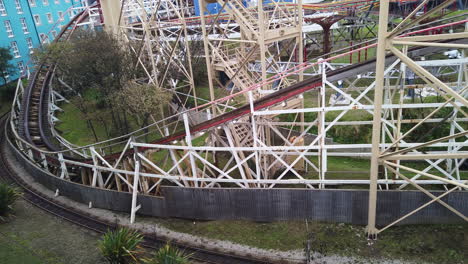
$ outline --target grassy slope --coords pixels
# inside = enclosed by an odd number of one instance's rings
[[[7,112],[10,108],[10,102],[0,101],[0,116]]]
[[[290,250],[301,248],[303,242],[306,238],[304,222],[296,221],[285,222],[285,221],[270,223],[260,223],[245,221],[236,221],[232,220],[226,221],[205,221],[205,222],[176,219],[161,219],[157,221],[169,228],[177,231],[216,239],[227,240],[238,243],[267,249]]]
[[[96,246],[98,238],[96,234],[90,234],[79,229],[75,226],[51,216],[20,199],[15,205],[15,213],[16,217],[12,218],[9,223],[0,223],[0,263],[19,264],[51,263],[55,264],[64,263],[69,264],[94,263],[101,263],[100,254]]]
[[[12,100],[11,100],[7,97],[13,97],[9,95],[11,94],[9,93],[14,92],[10,89],[8,88],[4,86],[1,86],[0,89],[0,116],[5,113],[11,108]],[[9,90],[7,93],[6,89],[9,89]],[[8,93],[8,95],[6,94]]]
[[[69,103],[64,103],[59,106],[65,111],[57,114],[57,116],[60,120],[56,128],[64,133],[60,135],[72,143],[81,146],[94,143],[95,139],[90,128],[88,127],[85,116],[77,107]],[[101,123],[94,121],[93,122],[99,141],[107,139],[104,127]],[[209,89],[207,86],[201,86],[197,88],[197,96],[206,100],[210,100]],[[215,98],[221,98],[229,95],[228,90],[215,89]],[[238,105],[242,104],[246,101],[243,97],[239,96],[229,103],[232,105],[236,104]],[[130,120],[131,124],[136,130],[136,126],[132,120]],[[207,102],[199,100],[198,104],[204,104]],[[110,127],[110,122],[108,124]]]
[[[463,260],[468,258],[468,243],[466,239],[468,232],[467,225],[445,225],[409,226],[396,227],[389,229],[380,235],[378,241],[368,242],[364,235],[364,227],[341,224],[332,224],[313,222],[308,222],[308,228],[311,232],[310,240],[313,250],[326,255],[338,254],[344,256],[352,256],[376,259],[382,258],[397,259],[435,263],[464,263]],[[163,225],[174,230],[201,236],[235,242],[261,248],[282,250],[303,249],[307,238],[307,228],[304,221],[284,221],[269,223],[258,223],[246,221],[217,221],[195,222],[187,220],[171,219],[169,220],[157,220]]]
[[[13,264],[20,263],[38,264],[42,263],[42,260],[27,248],[26,248],[12,240],[7,237],[0,235],[0,263],[9,263]]]
[[[71,104],[62,104],[60,107],[65,111],[58,114],[58,117],[61,121],[56,128],[63,132],[62,137],[63,137],[72,143],[78,145],[85,145],[90,144],[95,142],[95,139],[90,128],[88,127],[85,116],[82,114],[78,108]],[[103,126],[93,122],[99,140],[106,140],[106,134]]]

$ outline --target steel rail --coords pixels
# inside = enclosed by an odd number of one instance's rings
[[[191,109],[188,111],[192,111],[209,105],[213,103],[217,103],[219,101],[223,101],[229,99],[234,96],[245,93],[247,90],[245,91],[241,91],[235,94],[222,98],[218,99],[215,101],[201,105],[196,108]],[[125,136],[121,136],[116,138],[77,148],[75,150],[83,149],[87,147],[96,145],[108,142],[121,138],[125,138]],[[328,61],[336,57],[337,58],[346,55],[346,54],[356,52],[362,49],[365,49],[376,44],[372,44],[371,43],[371,45],[358,49],[342,54],[326,59]],[[48,153],[50,154],[54,153],[65,152],[69,150],[61,151],[55,148],[49,148],[50,151],[45,150],[44,153]],[[351,65],[344,68],[351,71],[366,62],[363,62],[363,63]],[[292,69],[300,67],[309,67],[313,64],[318,64],[313,62],[312,64],[307,62],[303,64],[296,66]],[[273,76],[268,79],[265,84],[271,82],[275,80]],[[248,91],[257,89],[262,83],[256,85],[250,89]],[[280,77],[289,75],[292,73],[279,73]],[[138,131],[143,130],[141,129],[126,135],[127,137],[132,135]],[[334,70],[328,74],[331,78],[334,74]],[[416,33],[414,32],[405,33],[404,36]],[[457,22],[446,25],[442,25],[445,26],[454,24],[458,24],[461,22]],[[312,79],[306,79],[303,83],[308,82]],[[161,142],[159,141],[152,142],[157,144]],[[320,85],[317,80],[316,87]],[[427,29],[424,29],[424,31],[430,30],[431,28]],[[73,160],[77,159],[70,157],[68,157]],[[372,60],[368,60],[367,62],[372,62]],[[29,138],[26,137],[26,140],[29,141]],[[26,109],[28,106],[26,102]],[[254,104],[258,104],[255,101]],[[345,75],[341,78],[346,77]],[[277,94],[274,93],[270,95]],[[163,119],[167,120],[168,118]],[[147,127],[146,128],[150,127],[151,125]],[[285,88],[287,89],[291,87]]]
[[[263,109],[279,103],[313,89],[322,85],[322,76],[315,76],[278,91],[257,99],[254,103],[254,110]],[[247,104],[234,110],[215,117],[197,125],[190,127],[191,134],[204,131],[209,129],[231,121],[242,116],[250,114],[250,105]],[[367,61],[340,68],[327,73],[328,79],[334,81],[354,75],[364,71],[371,70],[375,64],[375,58]],[[166,144],[183,138],[187,135],[184,129],[166,137],[150,142],[153,144]],[[416,55],[425,54],[431,51],[441,49],[437,47],[424,47],[411,49],[407,53]],[[89,164],[93,163],[92,159],[81,159],[66,156],[68,160],[82,161]],[[119,158],[121,153],[114,153],[105,156],[105,160],[111,160]],[[58,164],[56,158],[48,156],[47,159],[50,164]],[[387,55],[387,61],[392,61],[396,57],[393,55]],[[132,155],[134,150],[128,150],[125,156]],[[467,39],[456,40],[457,42],[468,43]],[[198,106],[203,107],[204,105]]]
[[[115,223],[94,218],[90,214],[82,212],[77,209],[54,200],[39,192],[30,184],[26,182],[20,177],[16,176],[6,158],[6,154],[3,147],[0,150],[0,178],[5,182],[12,183],[18,186],[22,189],[22,198],[29,203],[54,216],[86,229],[93,231],[100,234],[103,234],[110,230],[115,230],[119,227]],[[143,247],[156,250],[168,243],[176,247],[189,255],[190,259],[206,263],[223,263],[242,264],[253,263],[264,264],[273,262],[259,258],[234,255],[192,246],[186,244],[181,242],[174,242],[173,240],[161,238],[153,234],[142,232],[144,239],[142,243]],[[5,125],[8,119],[8,112],[0,117],[0,146],[4,146],[6,140]]]
[[[83,159],[69,156],[66,152],[70,150],[59,151],[50,143],[49,139],[44,132],[45,119],[42,105],[44,102],[44,93],[47,92],[53,71],[53,67],[46,67],[43,62],[41,70],[46,68],[45,77],[40,85],[41,91],[41,97],[39,110],[40,122],[38,122],[41,138],[47,148],[43,149],[35,147],[33,141],[26,135],[30,132],[28,126],[28,117],[31,113],[30,105],[31,90],[37,86],[36,82],[39,77],[40,80],[40,71],[36,72],[33,80],[28,88],[25,92],[26,96],[23,99],[23,108],[22,110],[23,122],[19,122],[24,126],[18,130],[22,131],[26,134],[25,139],[29,148],[31,148],[35,158],[41,160],[46,154],[47,163],[55,167],[59,167],[59,161],[57,157],[48,154],[62,153],[66,160],[73,161],[81,161],[83,165],[72,165],[68,164],[67,167],[73,167],[82,166],[93,163],[93,159]],[[285,101],[322,85],[322,76],[316,76],[275,92],[256,100],[253,104],[253,110],[263,109]],[[313,63],[304,63],[293,68],[286,73],[282,72],[258,84],[256,84],[248,89],[197,107],[188,111],[198,110],[202,108],[218,102],[244,93],[258,89],[262,85],[272,82],[277,78],[282,78],[322,62],[331,60],[369,47],[376,44],[374,44],[342,54],[330,57],[324,60]],[[251,113],[250,105],[247,104],[231,111],[223,114],[194,126],[189,129],[191,134],[204,131],[211,128],[224,124]],[[329,81],[335,81],[367,71],[372,70],[375,66],[375,58],[367,61],[334,70],[327,73],[327,77]],[[182,139],[187,136],[185,130],[180,130],[170,135],[151,142],[154,144],[165,144]],[[70,26],[77,21],[81,21],[88,15],[83,11],[80,15],[76,16],[60,33],[58,39],[63,37],[67,33],[73,32],[74,28],[70,31]],[[411,49],[407,53],[417,56],[430,53],[432,51],[441,49],[438,47],[420,47]],[[103,157],[107,160],[115,160],[133,154],[135,150],[131,149],[123,153],[114,153]],[[390,61],[396,59],[395,55],[387,55],[386,61]],[[450,41],[466,43],[468,39],[459,39]],[[403,36],[414,34],[414,32],[409,32]],[[139,151],[145,149],[145,147],[138,147]],[[432,30],[429,27],[423,31]],[[455,22],[448,25],[458,23],[462,22]],[[47,128],[51,125],[47,123]],[[447,25],[437,26],[444,27]]]

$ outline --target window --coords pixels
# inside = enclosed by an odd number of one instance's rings
[[[40,35],[41,43],[42,43],[44,44],[49,42],[48,36],[42,33]]]
[[[0,0],[0,15],[2,16],[6,16],[7,14],[5,6],[3,0]]]
[[[38,15],[34,15],[33,17],[36,25],[40,25],[41,23],[40,16]]]
[[[15,58],[17,58],[21,57],[20,54],[17,43],[18,42],[14,41],[12,42],[11,43],[11,49],[13,50],[13,54]]]
[[[47,13],[46,15],[48,22],[49,23],[53,23],[53,18],[51,13]]]
[[[47,0],[43,0],[43,5],[47,6],[48,4],[49,6],[49,1]]]
[[[15,6],[18,14],[19,12],[19,14],[23,13],[22,7],[20,1],[21,0],[15,0]]]
[[[36,5],[36,0],[28,0],[31,7],[35,7]]]
[[[9,20],[5,20],[4,23],[8,37],[14,37],[14,34],[12,29],[11,24]]]
[[[32,38],[28,38],[26,39],[28,47],[30,54],[34,53],[33,52],[34,47],[33,43]]]
[[[51,32],[52,35],[54,39],[56,38],[57,34],[57,32],[55,30]]]
[[[29,32],[25,18],[20,18],[21,26],[22,24],[22,29],[24,33],[24,34],[28,34]]]
[[[73,11],[71,10],[69,10],[68,13],[69,18],[72,19],[74,15]]]
[[[17,65],[21,75],[24,75],[25,73],[25,69],[24,65],[22,61],[21,61],[17,63]]]
[[[65,0],[66,3],[70,3],[70,0]]]
[[[54,3],[56,4],[60,4],[60,1],[59,0],[55,0]]]
[[[63,21],[64,19],[63,12],[61,11],[58,12],[59,21]]]
[[[63,21],[63,12],[62,11],[58,11],[57,16],[58,14],[59,20],[59,21]]]

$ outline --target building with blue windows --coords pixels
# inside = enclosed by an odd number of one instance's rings
[[[206,7],[206,15],[210,15],[217,14],[221,9],[222,11],[222,7],[220,4],[216,3],[208,3]],[[197,16],[201,16],[200,11],[201,9],[199,4],[199,0],[193,0],[193,3],[196,17]],[[258,0],[242,0],[243,5],[247,7],[252,7],[257,5]],[[266,5],[272,2],[295,2],[295,0],[262,0],[264,5]],[[303,0],[303,3],[310,2],[320,2],[324,0],[316,0],[312,1],[308,0]]]
[[[25,74],[31,66],[30,55],[33,51],[33,49],[38,47],[42,44],[51,42],[60,31],[61,27],[67,24],[72,17],[76,14],[75,8],[81,6],[81,0],[0,0],[0,47],[5,47],[10,48],[13,59],[10,63],[18,69],[15,72],[9,73],[8,80],[14,80]],[[0,79],[0,85],[4,81]]]

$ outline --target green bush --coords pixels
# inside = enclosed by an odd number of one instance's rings
[[[14,81],[1,86],[0,87],[0,102],[9,102],[13,100],[15,93],[17,83],[18,82]]]
[[[171,246],[170,244],[166,244],[166,245],[158,250],[151,259],[145,261],[145,263],[150,264],[184,264],[189,263],[189,255],[184,254],[183,252],[176,248]]]
[[[4,220],[4,218],[9,216],[13,210],[12,206],[15,201],[21,196],[21,193],[16,189],[6,184],[0,183],[0,220]]]
[[[122,228],[114,231],[108,231],[102,238],[99,242],[98,246],[105,259],[112,264],[121,264],[130,263],[133,261],[137,261],[136,255],[138,254],[139,244],[143,239],[142,235],[135,231],[132,231],[126,228]]]

